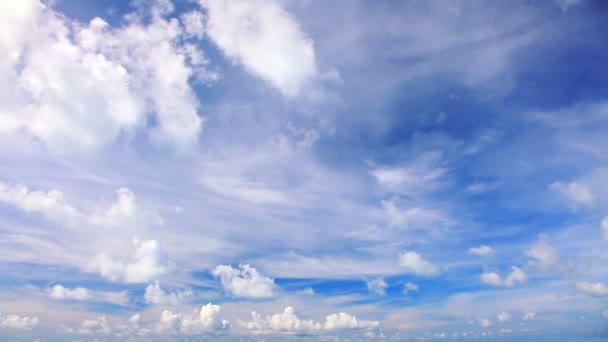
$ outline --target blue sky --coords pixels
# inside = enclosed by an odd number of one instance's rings
[[[0,3],[0,196],[0,334],[3,339],[81,340],[284,339],[426,340],[602,340],[608,336],[608,152],[608,49],[603,32],[608,29],[608,7],[600,1],[336,1],[258,0],[53,1],[26,0]]]

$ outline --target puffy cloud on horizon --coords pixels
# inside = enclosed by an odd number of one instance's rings
[[[247,264],[240,264],[237,269],[229,265],[220,265],[216,267],[212,273],[215,277],[219,277],[224,291],[229,295],[234,297],[253,298],[270,298],[275,296],[277,288],[273,279],[263,276],[254,268]]]
[[[126,263],[110,258],[105,254],[101,254],[88,264],[87,270],[90,272],[97,272],[104,277],[112,281],[121,281],[127,283],[142,283],[156,280],[162,275],[168,272],[169,268],[169,261],[166,254],[157,241],[153,240],[139,241],[134,239],[135,252],[133,256],[134,262]]]
[[[239,326],[248,330],[267,331],[304,332],[310,331],[354,329],[371,328],[376,328],[380,326],[379,322],[375,321],[370,321],[360,320],[353,316],[343,312],[336,314],[332,314],[328,315],[323,323],[310,320],[305,320],[301,319],[296,315],[294,307],[286,307],[283,312],[263,317],[255,311],[251,312],[252,320],[245,322],[239,321]]]
[[[435,265],[428,261],[422,258],[418,253],[411,251],[407,251],[399,254],[399,266],[405,270],[403,272],[419,276],[430,277],[439,275],[441,273],[439,268]]]
[[[28,330],[36,327],[39,325],[40,321],[38,317],[21,316],[14,314],[5,315],[0,312],[0,327],[5,327],[17,329],[21,329]]]
[[[179,332],[185,334],[195,334],[207,331],[211,331],[225,329],[229,327],[228,322],[220,319],[221,311],[221,306],[209,303],[204,305],[203,305],[192,314],[185,315],[180,313],[174,313],[168,310],[164,310],[161,314],[160,321],[158,322],[157,329],[161,332]]]
[[[482,283],[497,286],[504,286],[509,287],[513,286],[518,283],[523,283],[527,282],[528,278],[525,272],[516,266],[512,266],[512,271],[507,277],[503,279],[498,273],[494,272],[485,272],[480,276]]]
[[[299,94],[306,85],[318,75],[313,41],[303,33],[300,26],[295,19],[281,7],[279,3],[273,0],[241,1],[243,0],[215,1],[201,0],[199,4],[207,10],[207,34],[226,56],[241,64],[251,73],[258,76],[268,82],[286,96],[293,97]]]

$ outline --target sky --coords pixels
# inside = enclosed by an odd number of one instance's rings
[[[1,341],[348,340],[600,341],[608,338],[608,46],[608,5],[600,0],[429,1],[209,0],[22,0],[0,2],[0,335]]]

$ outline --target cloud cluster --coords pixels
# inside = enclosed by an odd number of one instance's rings
[[[497,286],[503,286],[510,287],[515,285],[518,283],[526,283],[528,278],[526,273],[521,269],[515,266],[512,266],[512,271],[506,278],[502,278],[498,273],[494,272],[485,272],[480,276],[482,283]]]
[[[303,332],[308,332],[324,330],[358,329],[363,328],[375,328],[379,327],[378,321],[371,321],[359,320],[356,317],[346,313],[331,314],[327,316],[324,322],[316,322],[312,320],[305,320],[301,319],[296,315],[294,307],[286,307],[283,312],[263,317],[255,311],[251,313],[252,317],[251,321],[244,322],[240,321],[238,325],[248,330],[265,331]]]
[[[198,102],[190,85],[190,80],[199,64],[190,57],[194,54],[203,55],[194,45],[184,42],[189,34],[179,20],[164,18],[170,11],[160,10],[158,4],[150,9],[152,18],[147,25],[135,14],[130,15],[123,26],[113,27],[100,18],[94,18],[87,26],[72,22],[37,0],[26,0],[17,2],[2,2],[0,12],[10,15],[4,23],[8,38],[0,40],[0,51],[8,57],[0,66],[0,80],[17,86],[2,94],[11,94],[0,101],[0,132],[21,134],[25,133],[50,147],[63,151],[96,149],[119,140],[131,139],[137,134],[145,134],[152,140],[182,147],[195,143],[203,125],[198,113]],[[154,118],[155,125],[148,124],[148,114]]]
[[[247,264],[240,264],[237,269],[229,265],[220,265],[216,267],[212,273],[215,277],[219,277],[223,288],[226,294],[234,297],[253,298],[269,298],[275,296],[277,290],[273,279],[263,276],[254,268]]]
[[[174,313],[168,310],[164,310],[161,315],[157,328],[161,332],[169,332],[190,334],[195,333],[225,329],[229,327],[228,322],[220,319],[221,309],[220,305],[208,304],[203,305],[192,314],[185,315],[180,313]]]
[[[88,264],[87,270],[90,272],[97,272],[104,277],[112,281],[120,281],[128,283],[141,283],[156,280],[169,270],[169,260],[165,252],[155,240],[138,241],[137,239],[133,241],[135,249],[132,262],[126,263],[122,261],[113,259],[105,254],[101,254]]]
[[[421,257],[418,253],[411,251],[407,251],[399,254],[399,266],[403,269],[405,273],[428,277],[436,276],[440,274],[440,270],[437,266],[426,260]]]
[[[40,322],[39,318],[37,317],[21,316],[14,314],[5,315],[0,312],[0,326],[5,327],[28,330],[38,326]]]

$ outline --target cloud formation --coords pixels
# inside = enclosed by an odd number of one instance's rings
[[[523,283],[527,282],[528,278],[527,274],[521,269],[515,266],[512,266],[512,271],[506,278],[502,278],[498,273],[494,272],[485,272],[480,276],[482,283],[497,286],[503,286],[510,287],[515,285],[518,283]]]
[[[120,281],[128,283],[143,283],[156,280],[162,275],[169,271],[169,261],[166,254],[157,241],[153,240],[140,241],[136,239],[133,242],[135,249],[132,262],[125,262],[114,259],[105,254],[101,254],[91,261],[87,267],[88,272],[95,272],[112,281]]]
[[[0,131],[19,134],[25,132],[54,149],[65,151],[98,149],[119,140],[130,139],[139,132],[147,132],[151,140],[181,147],[189,146],[196,142],[202,126],[202,120],[198,114],[198,103],[189,82],[197,65],[189,59],[180,39],[187,34],[178,21],[162,18],[169,12],[151,8],[153,18],[147,26],[135,14],[123,27],[112,27],[101,18],[95,18],[87,25],[73,25],[51,7],[43,5],[36,0],[27,0],[16,4],[7,3],[2,5],[2,13],[21,13],[5,24],[12,37],[3,41],[1,49],[14,57],[0,67],[1,78],[18,85],[13,91],[16,99],[28,99],[4,104],[0,113]],[[148,112],[156,119],[156,126],[149,127],[146,122]]]
[[[240,264],[237,269],[229,265],[220,265],[215,268],[212,273],[215,277],[219,277],[223,288],[226,294],[234,297],[253,298],[270,298],[276,295],[277,288],[273,279],[263,276],[254,268],[247,264]]]
[[[419,276],[430,277],[439,275],[440,271],[438,267],[430,262],[422,258],[418,253],[411,251],[407,251],[399,254],[399,266],[407,273]]]
[[[221,1],[201,0],[200,4],[207,10],[207,34],[228,57],[241,64],[251,73],[268,82],[286,96],[294,97],[311,81],[318,75],[313,41],[303,33],[299,25],[294,18],[283,9],[277,1],[269,0],[244,1],[240,0]]]
[[[368,328],[376,328],[380,326],[377,321],[370,321],[360,320],[349,314],[341,312],[341,313],[328,315],[323,323],[310,320],[305,320],[301,319],[296,315],[294,307],[286,307],[283,312],[263,317],[255,311],[251,313],[252,320],[245,322],[240,321],[238,325],[248,330],[269,331],[304,332],[308,331],[331,330],[355,329]]]
[[[5,315],[0,312],[0,326],[5,327],[17,329],[21,329],[28,330],[36,327],[41,323],[38,317],[21,316],[14,314]]]

